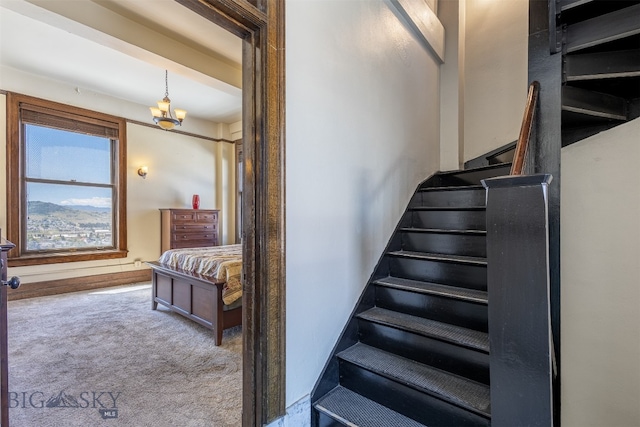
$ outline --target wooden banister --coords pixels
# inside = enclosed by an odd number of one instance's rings
[[[511,175],[522,175],[533,124],[540,85],[537,81],[533,81],[529,87],[526,106],[520,131],[519,137],[517,142],[510,174]]]

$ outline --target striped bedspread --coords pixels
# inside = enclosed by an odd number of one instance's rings
[[[159,262],[173,268],[179,268],[183,270],[213,277],[217,279],[226,281],[223,290],[222,298],[225,305],[230,305],[242,296],[242,285],[240,280],[242,268],[242,244],[224,246],[180,249],[169,250],[163,253],[159,259]]]

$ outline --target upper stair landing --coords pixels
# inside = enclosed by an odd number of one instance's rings
[[[562,34],[563,73],[562,78],[562,145],[565,146],[584,138],[640,116],[640,1],[561,0],[556,9],[557,32]]]
[[[499,176],[509,175],[511,166],[510,162],[496,164],[459,170],[438,172],[420,186],[420,188],[441,187],[445,186],[450,187],[480,185],[483,179]]]

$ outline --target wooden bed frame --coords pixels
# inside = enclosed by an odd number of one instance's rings
[[[223,329],[242,324],[242,305],[230,309],[222,302],[222,291],[225,282],[212,277],[169,267],[158,262],[146,262],[152,269],[152,310],[158,309],[156,305],[160,304],[214,331],[215,345],[221,345]]]

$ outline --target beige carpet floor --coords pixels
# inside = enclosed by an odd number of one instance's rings
[[[138,285],[8,302],[9,358],[10,417],[11,427],[137,426],[167,427],[172,426],[233,427],[241,425],[242,376],[242,332],[240,326],[225,331],[221,347],[214,346],[211,331],[166,309],[151,310],[150,285]]]

